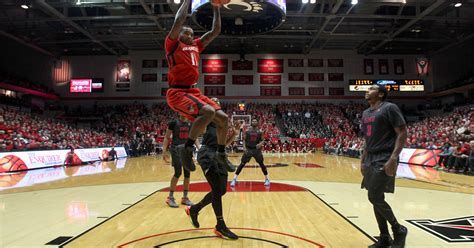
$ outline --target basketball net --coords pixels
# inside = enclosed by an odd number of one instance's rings
[[[243,132],[245,132],[250,127],[251,123],[251,115],[241,115],[235,114],[231,116],[231,119],[232,125],[237,121],[243,121],[243,127],[239,135],[238,134],[238,139],[241,140],[242,140],[243,136],[242,138]]]

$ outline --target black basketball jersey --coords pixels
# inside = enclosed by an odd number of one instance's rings
[[[245,143],[246,147],[251,148],[256,148],[256,145],[262,141],[262,135],[260,131],[256,129],[251,129],[247,131],[245,135]]]
[[[364,111],[362,115],[363,127],[366,143],[366,149],[368,153],[388,152],[392,152],[395,147],[396,139],[397,135],[394,128],[406,125],[406,123],[400,110],[397,105],[387,102],[383,102],[381,106],[377,110],[368,109]]]
[[[189,132],[192,124],[188,122],[183,122],[179,120],[173,120],[168,123],[168,129],[173,131],[172,132],[172,145],[178,145],[183,144],[187,141]]]
[[[216,148],[217,150],[217,137],[216,124],[212,122],[207,126],[207,127],[206,131],[203,136],[202,145],[204,145],[210,148]]]

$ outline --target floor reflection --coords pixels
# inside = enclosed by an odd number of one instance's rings
[[[0,174],[0,190],[25,187],[48,182],[60,180],[64,178],[104,173],[107,173],[124,168],[127,160],[127,158],[122,158],[115,161],[105,162],[97,162],[87,165],[67,167],[65,166],[33,170],[13,173],[4,173]]]

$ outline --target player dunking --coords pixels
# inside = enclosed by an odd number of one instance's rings
[[[168,126],[163,143],[163,159],[166,161],[168,157],[167,152],[169,145],[169,150],[171,154],[172,164],[174,170],[174,174],[170,182],[170,191],[166,201],[167,205],[173,208],[177,208],[179,206],[175,201],[173,194],[176,188],[177,183],[183,171],[180,157],[176,151],[176,147],[185,143],[188,137],[189,132],[191,127],[191,123],[187,122],[185,118],[180,115],[179,119],[170,121],[168,124]],[[184,170],[183,195],[181,200],[181,204],[190,206],[193,203],[189,200],[188,195],[190,179],[190,170]],[[196,145],[199,149],[199,143],[196,139]],[[170,138],[171,140],[171,146],[170,143]]]
[[[407,134],[406,123],[399,108],[394,104],[385,101],[388,93],[387,89],[383,86],[373,85],[369,89],[365,97],[370,106],[362,115],[363,127],[366,143],[363,153],[361,163],[361,172],[363,176],[362,187],[368,189],[368,199],[372,203],[374,212],[380,232],[380,237],[377,242],[368,247],[404,247],[407,234],[408,231],[406,227],[399,224],[391,208],[384,198],[384,192],[394,193],[395,175],[397,170],[399,155],[407,139]],[[387,220],[391,225],[394,237],[392,242],[388,229]]]
[[[199,69],[200,53],[204,50],[207,45],[219,35],[221,28],[220,7],[213,6],[213,23],[212,30],[206,33],[200,38],[194,39],[193,29],[183,25],[186,20],[191,0],[184,0],[178,11],[172,28],[165,41],[165,45],[166,55],[169,66],[169,89],[166,95],[168,105],[174,110],[178,112],[189,120],[193,122],[186,144],[176,147],[182,161],[184,168],[191,171],[196,170],[192,158],[193,145],[198,136],[204,132],[207,126],[211,121],[216,124],[217,132],[217,149],[215,159],[220,166],[224,167],[229,171],[235,171],[235,167],[230,162],[227,158],[225,151],[225,144],[228,126],[228,117],[221,109],[218,105],[202,94],[196,84],[199,77]]]
[[[224,221],[222,207],[222,197],[226,192],[228,172],[218,165],[217,164],[213,157],[215,156],[217,147],[217,135],[216,126],[212,121],[208,126],[203,138],[202,145],[198,153],[198,161],[211,188],[211,192],[205,195],[203,199],[198,203],[192,206],[186,208],[186,214],[190,217],[192,224],[195,228],[199,228],[198,215],[201,209],[212,203],[212,205],[217,221],[214,231],[219,237],[226,239],[235,240],[239,237],[228,229]],[[232,132],[226,141],[226,146],[233,142],[234,138],[238,134],[242,124],[235,123],[233,127]],[[219,101],[215,98],[212,99],[219,105]]]
[[[262,132],[258,128],[258,120],[254,117],[251,122],[251,128],[245,133],[244,138],[244,153],[241,159],[241,162],[238,168],[230,185],[231,187],[235,187],[237,180],[238,175],[239,175],[243,168],[250,160],[253,157],[260,167],[265,177],[264,185],[269,187],[270,183],[266,166],[264,164],[264,159],[261,150],[264,144],[264,140],[262,138]]]

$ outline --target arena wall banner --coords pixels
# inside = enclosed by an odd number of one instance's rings
[[[70,150],[49,150],[45,151],[32,151],[12,152],[0,153],[0,173],[14,171],[19,171],[35,169],[60,165],[64,163],[67,154]],[[74,159],[78,163],[94,161],[107,157],[111,147],[106,147],[103,148],[76,149]],[[115,147],[115,149],[119,158],[128,157],[124,147]]]
[[[439,159],[438,154],[441,153],[441,150],[430,150],[422,149],[404,148],[400,154],[399,159],[400,159],[400,163],[404,163],[416,165],[419,165],[431,167],[437,166],[436,165]]]
[[[70,177],[96,174],[107,173],[124,168],[127,160],[126,157],[115,161],[105,162],[96,162],[92,164],[82,166],[64,167],[65,166],[49,168],[38,170],[33,170],[11,173],[0,174],[0,190],[29,186],[37,184],[61,180]]]
[[[414,179],[415,180],[429,181],[431,182],[437,180],[439,176],[439,171],[432,169],[437,163],[439,159],[438,154],[441,153],[441,150],[432,150],[420,149],[404,148],[400,154],[399,159],[399,165],[397,171],[397,177],[402,178]]]

